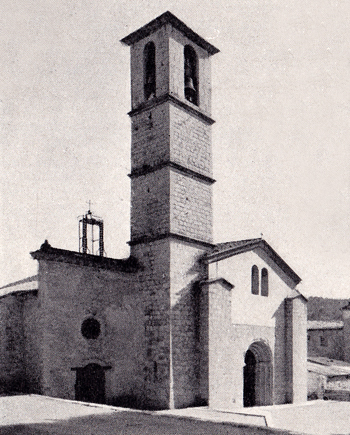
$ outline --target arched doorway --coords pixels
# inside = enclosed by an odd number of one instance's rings
[[[272,370],[272,354],[268,345],[263,342],[254,342],[247,351],[245,355],[245,364],[243,372],[244,381],[243,394],[243,401],[244,407],[261,406],[272,405],[272,385],[273,381]]]
[[[76,368],[75,399],[81,401],[96,403],[105,403],[105,369],[98,364],[91,363],[86,366],[82,368]]]

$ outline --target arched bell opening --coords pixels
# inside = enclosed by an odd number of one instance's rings
[[[271,405],[272,403],[273,376],[272,355],[270,348],[266,343],[261,341],[259,342],[255,342],[250,346],[245,355],[245,364],[243,372],[244,381],[243,382],[243,401],[244,407],[263,406]]]
[[[144,51],[144,97],[146,101],[156,96],[156,53],[155,44],[151,41],[146,44]]]
[[[190,46],[186,45],[184,49],[184,92],[186,100],[187,100],[196,105],[198,105],[198,62],[197,55],[194,49]]]

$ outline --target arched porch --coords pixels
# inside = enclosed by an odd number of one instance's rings
[[[257,342],[252,343],[245,354],[245,364],[243,372],[243,401],[244,407],[261,406],[272,405],[273,376],[272,353],[268,345],[262,341]]]

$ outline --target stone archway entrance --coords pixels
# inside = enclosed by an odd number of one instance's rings
[[[245,355],[245,364],[243,372],[244,383],[243,400],[244,407],[261,406],[272,405],[272,399],[273,376],[272,371],[272,354],[268,345],[262,342],[254,342],[247,351]]]
[[[105,403],[105,368],[97,364],[92,363],[82,368],[76,368],[75,399],[80,401],[96,403]]]

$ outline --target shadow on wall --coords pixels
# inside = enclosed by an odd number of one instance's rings
[[[200,384],[205,374],[200,372],[203,367],[203,362],[201,358],[205,357],[205,349],[207,350],[208,346],[201,334],[203,324],[206,320],[201,311],[201,289],[198,279],[204,276],[204,272],[202,264],[198,261],[194,261],[193,266],[187,271],[186,277],[191,280],[175,295],[176,299],[176,303],[172,308],[171,319],[172,333],[173,390],[174,404],[175,408],[181,408],[193,406],[203,406],[207,405],[208,394],[203,394]]]
[[[275,337],[274,360],[274,395],[273,400],[275,404],[291,403],[292,399],[289,391],[287,391],[286,379],[286,375],[288,371],[285,361],[286,355],[285,345],[286,337],[285,307],[285,300],[278,307],[274,314],[275,322]]]
[[[21,373],[15,376],[11,377],[2,376],[0,375],[0,396],[10,396],[18,394],[41,394],[40,388],[40,384],[38,380],[36,383],[31,382],[30,385],[24,375]]]
[[[155,410],[159,408],[150,404],[146,397],[139,394],[125,394],[114,398],[110,401],[110,405],[113,406],[133,409],[140,410]]]

